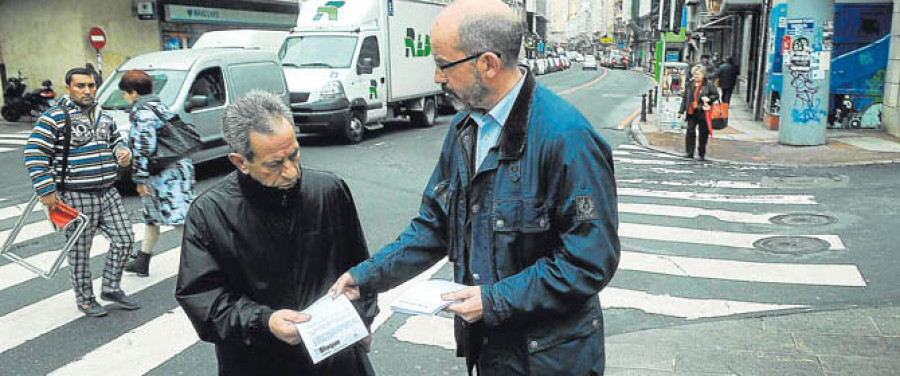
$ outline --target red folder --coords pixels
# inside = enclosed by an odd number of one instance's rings
[[[50,220],[60,229],[64,228],[76,218],[77,218],[80,213],[75,209],[59,201],[58,201],[54,210],[50,211],[49,216]]]

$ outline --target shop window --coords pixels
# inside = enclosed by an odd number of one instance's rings
[[[879,19],[877,14],[873,14],[868,12],[862,12],[860,19],[860,28],[863,34],[883,35],[881,26]]]
[[[226,92],[222,72],[220,68],[216,67],[205,70],[199,73],[196,78],[190,89],[189,98],[195,96],[206,96],[208,100],[208,104],[205,108],[209,108],[223,106],[226,102]]]
[[[365,38],[362,44],[360,51],[359,61],[362,62],[364,58],[370,58],[372,61],[372,67],[375,68],[380,66],[380,58],[378,45],[377,38],[373,36],[368,36],[370,37]]]

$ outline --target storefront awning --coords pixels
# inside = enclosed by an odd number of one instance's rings
[[[716,19],[705,24],[698,26],[694,31],[700,31],[712,29],[721,29],[727,27],[724,23],[726,21],[730,21],[735,16],[731,15],[729,15]]]
[[[721,8],[721,12],[731,12],[748,10],[752,10],[758,8],[762,6],[763,2],[762,0],[723,0]]]

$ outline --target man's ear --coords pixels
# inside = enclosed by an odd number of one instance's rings
[[[485,67],[485,76],[490,79],[494,78],[503,68],[503,61],[493,53],[486,53],[484,61]]]
[[[229,161],[243,174],[248,175],[250,170],[246,164],[246,158],[242,154],[234,153],[229,153],[228,156]]]

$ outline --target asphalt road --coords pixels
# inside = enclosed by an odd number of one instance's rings
[[[538,81],[576,105],[615,150],[623,254],[618,273],[601,295],[608,335],[696,322],[780,314],[788,312],[896,304],[900,295],[896,283],[900,179],[896,165],[831,169],[760,168],[735,164],[698,163],[633,147],[626,131],[621,129],[640,107],[640,96],[653,85],[643,74],[629,71],[582,71],[576,68],[539,77]],[[198,341],[173,298],[178,243],[173,232],[164,233],[147,280],[125,275],[125,287],[144,307],[136,311],[113,310],[104,319],[84,319],[75,309],[66,267],[53,281],[30,277],[18,267],[0,259],[0,375],[70,374],[102,370],[116,374],[187,375],[215,375],[214,347]],[[369,134],[364,141],[351,147],[321,136],[301,136],[301,160],[304,167],[331,171],[346,179],[353,193],[372,253],[394,239],[417,211],[421,195],[451,121],[445,115],[432,128],[420,129],[401,121]],[[393,314],[384,306],[370,357],[379,375],[465,375],[464,361],[454,357],[451,316],[427,318]],[[22,165],[20,140],[30,126],[26,124],[0,125],[0,146],[12,149],[0,153],[0,213],[26,201],[32,194]],[[37,257],[59,245],[59,239],[47,234],[36,214],[30,240],[15,249],[25,257]],[[226,161],[201,165],[198,190],[205,189],[231,171]],[[422,277],[452,278],[450,267],[440,265]],[[102,267],[102,246],[95,247],[92,271],[98,277]],[[135,220],[140,203],[132,196],[125,201]],[[15,217],[0,215],[0,230],[12,228]],[[785,215],[790,224],[772,223],[777,215]],[[380,296],[385,305],[398,290]]]

